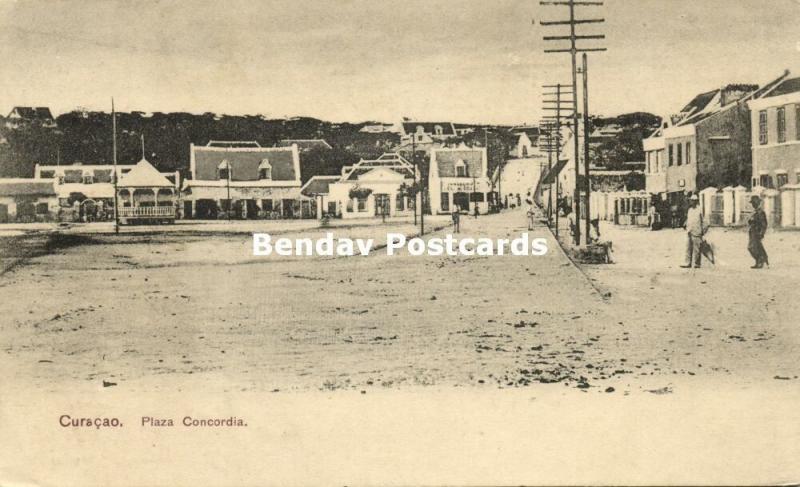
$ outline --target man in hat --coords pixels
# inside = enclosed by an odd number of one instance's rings
[[[762,242],[766,232],[767,226],[767,220],[765,212],[761,207],[761,198],[755,195],[751,197],[751,201],[754,211],[749,220],[749,236],[748,251],[755,260],[755,264],[750,268],[759,269],[763,268],[764,264],[769,265],[768,256]]]
[[[701,245],[703,241],[703,237],[706,232],[706,226],[703,220],[703,216],[699,206],[699,200],[697,195],[692,195],[689,199],[689,206],[686,217],[687,243],[685,264],[680,267],[685,268],[691,268],[693,262],[695,268],[701,267]]]

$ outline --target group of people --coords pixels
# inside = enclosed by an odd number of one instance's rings
[[[705,235],[708,229],[699,206],[699,200],[696,194],[689,197],[689,207],[686,214],[685,227],[687,231],[687,243],[685,264],[680,267],[687,268],[700,268],[701,260],[704,254],[713,264],[715,259],[712,249],[705,240]],[[763,243],[768,224],[767,218],[762,206],[761,197],[753,195],[750,200],[754,211],[748,222],[748,250],[755,262],[751,269],[761,269],[769,265],[769,259]]]

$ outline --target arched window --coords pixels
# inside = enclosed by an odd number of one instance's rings
[[[218,167],[218,179],[222,180],[226,180],[230,179],[231,175],[230,165],[227,160],[223,160]]]
[[[259,175],[259,179],[271,179],[271,171],[272,167],[268,159],[264,158],[261,162],[258,167]]]
[[[443,133],[443,127],[439,125],[436,125],[434,129],[435,134],[438,135],[442,135]]]
[[[468,175],[467,167],[463,160],[462,161],[461,159],[456,162],[455,167],[456,173],[456,177],[467,177]]]

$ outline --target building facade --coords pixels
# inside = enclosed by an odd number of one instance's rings
[[[416,204],[415,197],[406,189],[413,186],[417,178],[414,166],[399,154],[387,153],[374,160],[362,160],[352,166],[347,166],[343,168],[341,177],[335,182],[329,184],[328,212],[335,207],[336,214],[344,219],[407,216],[413,213]]]
[[[55,189],[55,179],[48,180],[25,178],[0,178],[0,223],[19,222],[51,221],[57,218],[59,210],[59,204]]]
[[[274,219],[289,218],[314,217],[308,200],[301,197],[300,163],[298,146],[262,148],[257,142],[231,142],[213,141],[204,146],[190,145],[190,179],[185,180],[182,187],[183,211],[185,218],[213,219],[225,217],[243,219],[270,218]]]
[[[486,148],[473,148],[460,147],[456,148],[439,148],[431,151],[428,191],[430,198],[430,207],[432,212],[438,214],[450,213],[456,209],[463,211],[467,211],[472,215],[477,207],[478,213],[488,213],[491,199],[495,198],[488,172],[488,162]]]
[[[752,170],[751,143],[751,123],[748,102],[759,98],[774,82],[761,89],[754,85],[731,85],[698,95],[677,114],[665,118],[662,126],[650,137],[643,141],[646,158],[646,176],[647,192],[659,196],[673,206],[684,205],[689,194],[698,193],[707,188],[721,188],[749,184]]]
[[[800,78],[787,78],[760,98],[749,102],[752,132],[752,186],[779,190],[787,184],[800,184]]]

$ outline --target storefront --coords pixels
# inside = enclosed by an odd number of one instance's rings
[[[463,212],[475,213],[476,208],[479,213],[488,213],[490,204],[496,196],[493,191],[487,168],[487,157],[485,148],[471,148],[461,147],[434,149],[431,154],[431,168],[429,180],[429,190],[432,212],[440,214],[450,213],[456,209]]]

